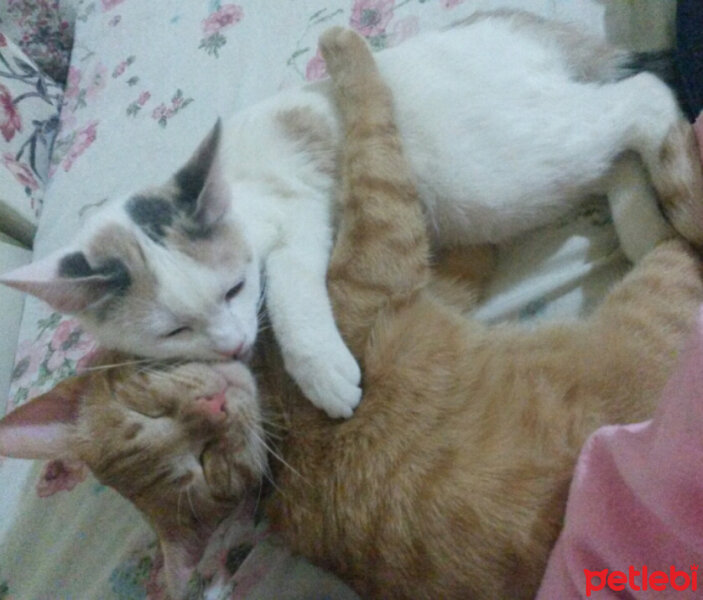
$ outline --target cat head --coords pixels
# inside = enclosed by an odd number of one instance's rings
[[[105,347],[154,358],[184,358],[206,360],[228,359],[246,354],[255,340],[260,296],[260,274],[257,260],[245,234],[228,214],[231,210],[230,192],[222,172],[219,156],[221,125],[219,121],[188,161],[165,184],[110,203],[100,208],[86,224],[75,242],[43,259],[4,275],[0,281],[42,299],[59,312],[77,315],[85,328]]]
[[[208,540],[220,521],[234,510],[246,492],[259,483],[266,469],[266,456],[255,384],[250,371],[239,362],[150,366],[125,364],[122,356],[110,352],[102,357],[103,365],[118,364],[111,368],[95,368],[82,375],[61,382],[52,391],[37,397],[5,416],[0,422],[0,455],[21,458],[61,459],[84,462],[102,483],[112,487],[137,506],[157,532],[164,557],[165,578],[173,598],[181,598]]]

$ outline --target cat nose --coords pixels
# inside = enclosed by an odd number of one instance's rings
[[[244,342],[240,342],[239,345],[232,349],[226,350],[218,350],[217,352],[223,357],[229,359],[237,359],[241,355],[244,348]]]
[[[221,420],[226,418],[226,388],[224,388],[216,394],[209,396],[202,396],[197,398],[195,402],[198,411],[210,418],[217,420]]]

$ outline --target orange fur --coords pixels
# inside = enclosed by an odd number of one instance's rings
[[[329,286],[341,332],[363,365],[365,395],[353,419],[343,424],[331,422],[294,397],[287,396],[281,404],[288,413],[289,433],[281,448],[292,469],[280,468],[277,483],[280,489],[269,505],[273,525],[295,550],[339,574],[365,598],[461,599],[532,598],[561,524],[572,469],[580,446],[596,427],[608,423],[640,420],[649,417],[703,297],[698,261],[680,240],[661,244],[608,296],[600,309],[588,320],[527,331],[515,325],[488,327],[466,318],[431,290],[427,243],[420,210],[392,119],[390,92],[381,83],[366,45],[352,32],[333,30],[320,41],[346,125],[342,224],[329,271]]]
[[[440,258],[432,274],[425,226],[392,117],[392,100],[363,41],[353,33],[333,28],[321,41],[345,124],[347,139],[343,164],[343,216],[329,272],[329,287],[340,329],[363,367],[365,396],[353,419],[340,424],[313,408],[287,376],[269,332],[264,332],[252,367],[260,379],[261,416],[252,376],[241,364],[127,365],[108,368],[119,356],[104,358],[105,367],[63,383],[38,401],[78,400],[79,412],[57,450],[86,461],[98,478],[134,502],[153,524],[162,542],[171,594],[179,599],[208,534],[264,473],[262,428],[276,423],[285,429],[275,454],[286,462],[277,469],[276,490],[267,502],[272,525],[295,550],[338,574],[367,599],[516,599],[533,597],[562,521],[568,487],[577,453],[589,433],[603,424],[642,420],[650,415],[703,298],[698,260],[683,241],[669,241],[656,248],[609,294],[595,314],[584,320],[527,330],[513,325],[487,326],[464,316],[465,303],[476,298],[493,265],[490,248],[454,248]],[[31,409],[20,409],[0,422],[0,447],[9,448],[31,417]],[[225,385],[227,400],[222,416],[200,411],[202,397],[217,393]],[[674,209],[676,197],[666,199]]]

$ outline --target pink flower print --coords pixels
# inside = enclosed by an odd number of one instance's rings
[[[0,35],[0,47],[5,47],[7,44],[7,42],[5,37],[1,32]]]
[[[326,65],[324,59],[321,54],[319,48],[316,55],[311,58],[307,64],[305,74],[305,79],[308,81],[314,81],[322,79],[327,76]]]
[[[0,83],[0,130],[5,140],[9,142],[14,136],[16,132],[22,130],[22,124],[20,115],[14,106],[12,96],[8,88]]]
[[[106,86],[107,82],[106,76],[107,72],[107,68],[102,63],[98,63],[95,67],[91,75],[88,86],[86,90],[86,97],[91,98],[95,97]]]
[[[151,98],[151,94],[147,91],[143,91],[139,96],[137,100],[137,103],[141,106],[142,106]]]
[[[49,344],[50,349],[53,351],[47,363],[47,370],[54,371],[62,366],[66,360],[71,361],[76,361],[82,358],[91,351],[95,349],[95,343],[84,333],[75,320],[64,320],[58,326]]]
[[[391,41],[392,45],[396,45],[407,39],[416,35],[419,31],[419,19],[415,14],[404,18],[395,22],[391,31]]]
[[[159,120],[163,118],[167,118],[171,116],[168,112],[169,112],[164,103],[162,103],[153,110],[152,115],[152,119]]]
[[[82,74],[80,70],[72,66],[69,69],[67,76],[66,85],[64,93],[64,98],[74,98],[78,97],[80,89],[79,86],[81,79]]]
[[[243,11],[240,6],[233,4],[228,4],[222,6],[215,12],[202,21],[203,32],[205,37],[214,34],[239,22],[243,17]]]
[[[392,18],[395,0],[355,0],[350,20],[350,26],[366,37],[382,34]]]
[[[22,387],[29,387],[38,374],[39,368],[44,356],[45,346],[41,343],[34,343],[30,340],[25,340],[18,346],[17,357],[12,374],[12,384],[15,389]]]
[[[68,172],[77,158],[82,155],[85,151],[95,140],[97,136],[97,129],[98,121],[94,121],[77,132],[71,146],[62,162],[62,166],[64,171]]]
[[[87,473],[87,468],[85,464],[79,461],[59,460],[53,460],[46,463],[41,474],[36,486],[37,495],[42,498],[48,497],[60,491],[70,491],[79,483],[86,479]]]
[[[101,0],[103,11],[106,12],[110,10],[116,6],[122,3],[124,0]]]
[[[123,61],[117,65],[113,71],[112,76],[114,78],[116,78],[123,74],[126,69],[128,65],[127,61]]]
[[[16,160],[12,154],[8,153],[4,153],[2,159],[4,165],[21,185],[30,190],[36,190],[40,188],[39,184],[35,178],[33,173],[29,166]]]
[[[158,121],[159,125],[163,127],[167,125],[169,119],[176,114],[189,105],[194,100],[191,98],[185,98],[181,89],[178,89],[171,99],[171,106],[169,107],[163,102],[156,107],[152,112],[152,118]]]
[[[464,0],[440,0],[440,4],[443,8],[448,9],[450,9],[464,2]]]

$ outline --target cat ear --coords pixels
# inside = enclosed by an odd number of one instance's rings
[[[99,269],[92,269],[82,252],[68,252],[64,250],[51,254],[44,258],[0,276],[0,282],[4,284],[35,296],[50,305],[54,310],[64,313],[80,312],[129,285],[129,274],[123,262],[114,258]]]
[[[71,428],[77,421],[81,396],[84,386],[84,379],[77,377],[59,383],[54,389],[29,401],[0,419],[0,455],[15,458],[36,459],[76,458],[71,443]]]
[[[221,163],[220,152],[222,129],[221,119],[218,119],[214,127],[202,142],[188,161],[175,175],[174,179],[179,191],[176,201],[177,206],[185,211],[200,227],[208,229],[223,217],[229,207],[230,201],[230,191],[225,178]]]

